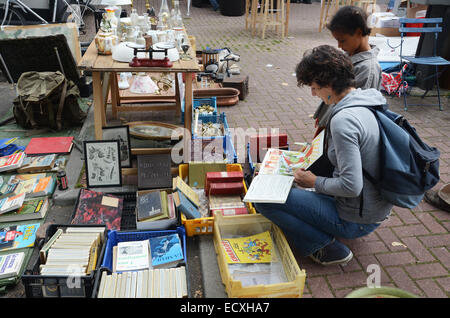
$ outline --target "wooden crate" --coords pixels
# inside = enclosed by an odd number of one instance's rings
[[[223,284],[229,297],[234,298],[302,298],[306,278],[306,274],[305,270],[301,270],[294,256],[284,235],[280,229],[268,219],[260,214],[253,214],[233,216],[226,216],[216,213],[214,216],[214,227],[213,240],[217,255],[218,264]],[[242,286],[241,281],[232,279],[225,257],[225,253],[221,244],[222,239],[222,235],[240,234],[244,236],[256,234],[268,230],[272,233],[274,243],[278,248],[279,255],[288,281],[281,283],[266,285]]]
[[[192,219],[187,219],[182,212],[181,215],[181,222],[185,227],[187,236],[201,235],[208,234],[212,234],[214,229],[214,216],[209,217]],[[179,176],[186,182],[189,175],[189,164],[179,164]],[[239,164],[227,164],[227,171],[242,171],[242,166]],[[256,211],[251,203],[246,203],[249,214],[255,214]],[[246,193],[247,189],[244,181],[244,190]]]

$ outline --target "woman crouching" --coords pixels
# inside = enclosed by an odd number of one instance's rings
[[[294,172],[296,187],[292,188],[285,204],[255,204],[257,210],[281,228],[290,242],[302,256],[309,256],[315,261],[324,265],[346,263],[352,259],[353,255],[350,249],[335,238],[351,239],[364,236],[375,230],[390,213],[393,205],[383,200],[376,188],[364,177],[363,169],[375,177],[379,174],[379,163],[380,134],[377,121],[372,112],[364,106],[384,105],[387,101],[377,89],[360,90],[355,88],[355,78],[351,60],[343,53],[332,46],[322,45],[306,53],[296,68],[297,86],[310,86],[312,95],[318,97],[328,105],[334,105],[326,126],[325,145],[324,151],[334,168],[332,178],[317,176],[309,171],[299,169]],[[314,187],[314,191],[304,189]]]

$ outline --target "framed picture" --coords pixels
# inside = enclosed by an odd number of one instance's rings
[[[84,149],[86,173],[87,187],[97,187],[120,186],[122,182],[121,177],[121,167],[119,155],[120,155],[120,144],[119,140],[112,140],[108,141],[104,140],[97,140],[95,141],[84,141]]]
[[[121,167],[126,168],[131,167],[131,148],[130,139],[129,126],[115,126],[111,127],[106,127],[102,128],[103,140],[119,140],[120,144],[119,147],[120,155]]]

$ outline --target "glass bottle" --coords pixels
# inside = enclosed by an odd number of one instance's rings
[[[138,22],[139,16],[136,9],[132,9],[132,11],[130,15],[130,19],[131,25],[132,26],[134,27],[138,25]]]
[[[183,26],[182,18],[180,9],[179,0],[174,0],[174,5],[172,9],[171,18],[172,23],[172,28],[179,28]]]
[[[167,29],[169,25],[170,19],[170,12],[168,7],[167,0],[162,0],[160,10],[158,16],[159,21],[158,22],[158,28],[162,28]]]

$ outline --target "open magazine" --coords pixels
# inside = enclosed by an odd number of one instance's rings
[[[293,175],[296,169],[303,169],[308,170],[315,164],[322,155],[324,150],[324,136],[325,132],[324,130],[316,136],[311,143],[306,146],[302,151],[292,151],[269,148],[265,156],[258,174],[253,180],[243,200],[244,202],[263,203],[285,203],[293,184],[294,179]]]

